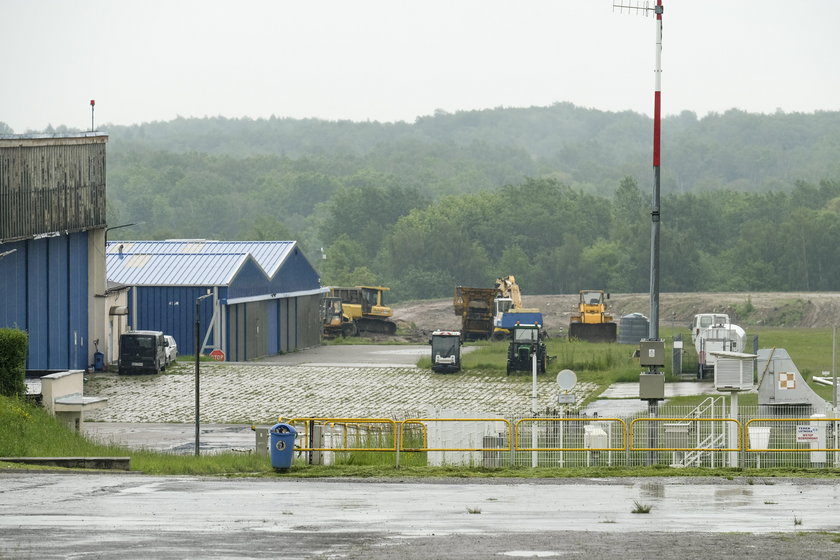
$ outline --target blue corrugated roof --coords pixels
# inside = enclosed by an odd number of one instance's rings
[[[250,253],[216,253],[212,254],[182,253],[108,253],[106,257],[107,280],[129,286],[227,286],[232,282],[236,274],[248,260],[254,260]]]
[[[221,241],[198,239],[177,239],[161,241],[112,241],[107,244],[107,254],[130,253],[163,254],[250,254],[265,272],[268,277],[273,277],[277,271],[292,251],[296,245],[296,241]]]

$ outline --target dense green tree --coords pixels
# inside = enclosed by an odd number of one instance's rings
[[[498,275],[514,274],[526,293],[557,293],[602,286],[612,291],[646,291],[649,287],[650,241],[650,118],[633,112],[609,113],[561,103],[550,106],[436,113],[412,123],[334,122],[311,119],[185,119],[110,129],[108,149],[108,225],[136,224],[109,232],[109,239],[185,237],[298,240],[326,284],[386,283],[393,288],[392,299],[450,296],[454,284],[489,286]],[[662,216],[660,268],[662,290],[840,290],[840,143],[836,141],[840,112],[756,115],[734,110],[701,118],[689,111],[663,120]]]

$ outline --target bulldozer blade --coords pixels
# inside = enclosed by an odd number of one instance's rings
[[[617,336],[617,325],[613,323],[571,323],[569,329],[569,339],[591,342],[616,342]]]

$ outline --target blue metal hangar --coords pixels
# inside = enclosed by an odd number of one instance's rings
[[[320,345],[320,298],[327,289],[321,287],[318,275],[295,241],[218,241],[196,240],[139,241],[113,241],[106,243],[107,280],[128,287],[128,325],[135,330],[159,330],[176,337],[180,354],[195,354],[195,305],[199,308],[201,352],[221,350],[226,361],[243,361]]]
[[[104,247],[106,227],[105,147],[109,136],[99,132],[55,135],[48,134],[0,135],[0,326],[28,331],[29,343],[26,368],[31,371],[50,371],[87,368],[91,364],[98,343],[107,341],[107,319]]]

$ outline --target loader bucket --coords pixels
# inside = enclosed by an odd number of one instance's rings
[[[591,342],[616,342],[617,336],[617,327],[616,323],[602,323],[598,324],[588,323],[571,323],[569,329],[569,339]]]

